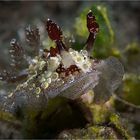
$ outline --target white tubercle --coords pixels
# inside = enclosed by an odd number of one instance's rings
[[[88,57],[88,52],[85,50],[81,50],[80,53],[77,51],[70,49],[69,52],[76,65],[85,73],[91,71],[92,67],[91,69],[91,63],[89,58]]]

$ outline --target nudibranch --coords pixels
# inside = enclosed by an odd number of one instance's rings
[[[123,73],[123,68],[119,61],[115,58],[111,57],[105,60],[99,60],[93,59],[90,55],[91,50],[92,50],[96,35],[99,31],[99,26],[91,10],[87,15],[87,28],[89,32],[89,36],[83,50],[78,51],[67,47],[67,45],[63,43],[63,34],[60,28],[56,23],[49,19],[45,21],[45,27],[48,33],[49,38],[56,43],[56,47],[50,47],[50,49],[44,49],[41,54],[30,60],[29,68],[26,71],[28,77],[26,81],[21,84],[19,84],[15,90],[4,98],[3,108],[6,110],[12,111],[23,104],[31,103],[40,99],[46,99],[53,98],[57,96],[62,96],[73,100],[78,98],[82,95],[87,93],[90,90],[94,90],[95,94],[95,101],[97,102],[106,101],[112,95],[108,94],[112,92],[117,88],[120,83],[122,79]],[[34,32],[32,29],[27,35],[31,34],[33,36]]]

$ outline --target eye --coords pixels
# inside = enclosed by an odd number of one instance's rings
[[[80,69],[75,65],[71,65],[70,67],[66,69],[66,76],[71,75],[69,74],[74,74],[75,72],[75,74],[80,72]]]
[[[61,63],[58,68],[57,67],[56,72],[58,72],[60,74],[65,72],[66,70]]]

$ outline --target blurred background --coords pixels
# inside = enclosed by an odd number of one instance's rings
[[[115,107],[121,115],[129,119],[133,123],[136,135],[140,139],[140,112],[139,108],[140,104],[140,2],[138,1],[44,1],[40,2],[38,1],[34,2],[22,1],[18,1],[14,2],[10,1],[0,1],[0,53],[1,51],[0,60],[0,70],[10,69],[9,61],[8,50],[10,46],[10,42],[12,38],[16,38],[23,46],[26,46],[25,39],[24,30],[28,25],[35,26],[39,27],[41,34],[41,39],[43,43],[43,47],[45,47],[49,44],[45,45],[48,40],[47,35],[44,28],[43,20],[48,18],[52,19],[58,23],[64,32],[64,35],[71,40],[71,44],[74,48],[79,49],[83,46],[86,41],[88,34],[86,27],[86,14],[89,9],[92,9],[100,26],[100,31],[95,42],[93,56],[97,58],[102,59],[106,58],[111,55],[116,57],[123,63],[125,70],[125,74],[122,85],[116,92],[117,95],[132,104],[136,107],[132,107],[116,100]]]

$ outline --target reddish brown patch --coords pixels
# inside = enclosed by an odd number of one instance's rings
[[[61,40],[62,38],[62,32],[59,26],[51,20],[49,19],[47,20],[46,29],[50,38],[55,41],[57,40]]]
[[[58,52],[59,54],[58,48],[54,48],[52,46],[50,49],[50,56],[53,57],[57,56]]]
[[[99,26],[97,22],[96,21],[95,17],[92,12],[93,11],[89,11],[89,13],[87,15],[87,26],[89,33],[90,33],[86,43],[86,49],[89,53],[93,52],[90,50],[92,50],[95,39],[97,32],[99,32]]]
[[[97,22],[96,21],[95,17],[92,12],[93,11],[89,11],[89,13],[87,15],[87,27],[90,33],[97,33],[99,30],[99,26]]]
[[[59,26],[51,20],[49,18],[46,23],[46,29],[48,33],[48,35],[54,42],[55,40],[56,46],[56,48],[58,49],[54,50],[54,47],[51,51],[52,56],[56,56],[56,53],[59,53],[60,55],[61,51],[61,50],[65,50],[68,51],[67,47],[66,47],[62,41],[62,32]]]

